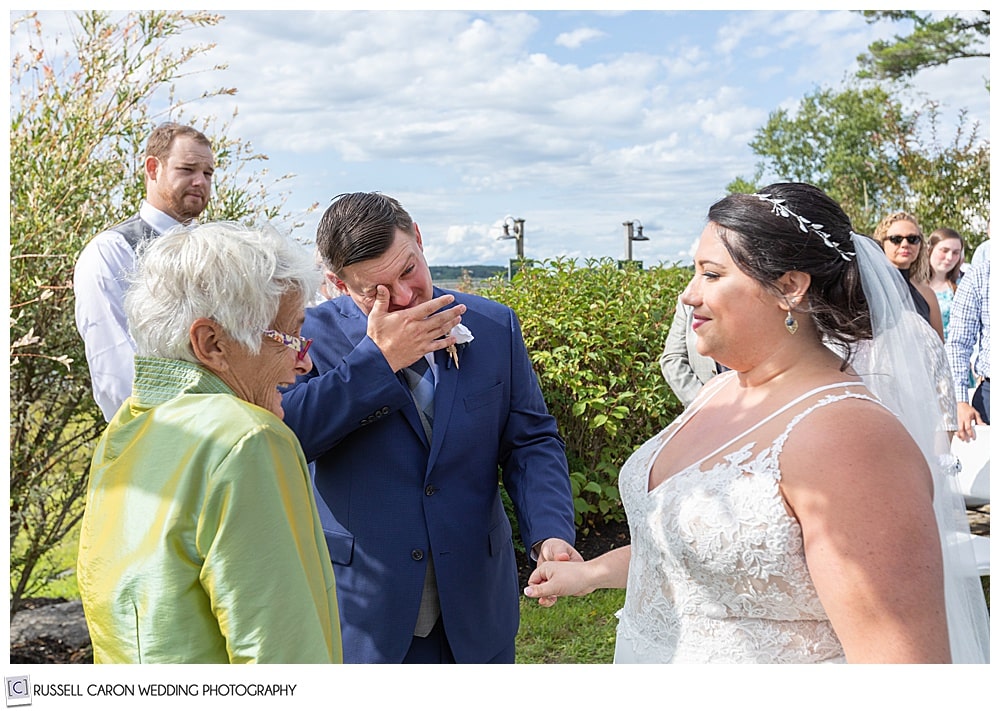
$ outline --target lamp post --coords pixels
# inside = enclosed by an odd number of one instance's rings
[[[508,216],[504,218],[503,226],[503,234],[497,239],[516,239],[517,260],[524,261],[524,219]]]
[[[647,241],[650,239],[643,235],[643,227],[641,222],[637,219],[631,221],[627,221],[622,224],[625,226],[626,262],[627,263],[632,261],[632,241]],[[637,225],[637,231],[633,231],[634,225]]]
[[[497,238],[501,240],[508,239],[515,239],[517,256],[516,259],[511,259],[508,267],[508,279],[512,279],[513,275],[523,264],[525,260],[524,255],[524,219],[505,216],[503,224],[503,234]]]

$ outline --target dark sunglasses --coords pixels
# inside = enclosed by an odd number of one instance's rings
[[[911,245],[917,245],[922,243],[922,237],[919,235],[905,235],[907,236],[896,235],[884,238],[896,245],[900,245],[904,239]]]

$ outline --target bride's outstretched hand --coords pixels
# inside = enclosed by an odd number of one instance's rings
[[[599,588],[625,588],[631,554],[631,546],[627,545],[620,548],[614,549],[588,561],[579,560],[549,560],[539,563],[529,577],[524,593],[527,597],[538,599],[540,606],[551,607],[561,595],[583,596]]]
[[[523,590],[526,597],[538,599],[539,606],[547,607],[554,605],[560,596],[569,595],[584,595],[595,589],[589,583],[587,574],[588,564],[582,561],[552,561],[540,562],[528,578],[528,586]]]

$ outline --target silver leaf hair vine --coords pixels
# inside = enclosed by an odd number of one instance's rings
[[[854,258],[855,252],[844,250],[836,243],[831,240],[829,233],[823,230],[824,225],[813,223],[797,214],[787,207],[784,199],[780,199],[768,194],[753,194],[753,197],[770,204],[772,213],[783,218],[796,220],[799,228],[804,234],[811,231],[821,237],[825,244],[838,252],[842,259],[849,261]]]

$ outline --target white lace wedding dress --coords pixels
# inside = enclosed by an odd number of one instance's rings
[[[659,452],[679,428],[734,375],[725,373],[708,382],[697,401],[676,421],[637,450],[624,465],[618,481],[631,532],[631,558],[624,608],[620,611],[614,663],[795,663],[844,662],[844,653],[820,601],[807,568],[800,526],[785,508],[779,488],[781,476],[778,457],[791,430],[812,411],[850,397],[874,401],[858,383],[837,383],[806,393],[707,456],[648,490],[650,470]],[[782,433],[771,443],[749,442],[734,452],[726,450],[766,423],[780,417],[788,422]],[[717,463],[703,471],[701,465],[710,460]]]

